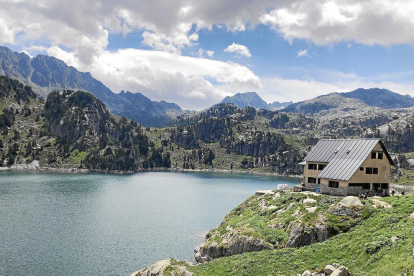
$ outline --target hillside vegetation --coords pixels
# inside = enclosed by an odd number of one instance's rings
[[[0,95],[3,108],[0,119],[1,142],[0,147],[1,159],[0,165],[6,166],[31,164],[35,166],[55,168],[74,168],[105,171],[134,171],[142,169],[160,167],[171,167],[170,155],[152,142],[145,133],[145,128],[135,122],[125,118],[112,115],[103,103],[90,93],[82,92],[67,91],[50,93],[45,103],[42,99],[37,99],[30,87],[24,85],[17,81],[4,77],[0,77]]]
[[[215,237],[220,237],[232,231],[242,231],[246,234],[262,239],[269,243],[274,245],[274,249],[270,249],[216,258],[208,262],[194,266],[186,263],[172,260],[164,267],[165,271],[178,273],[173,275],[189,275],[179,273],[185,271],[198,275],[293,275],[308,270],[312,272],[322,272],[327,264],[338,264],[348,267],[351,275],[376,275],[380,276],[403,275],[412,275],[414,268],[413,248],[414,240],[414,195],[376,199],[368,199],[347,207],[341,206],[342,198],[329,198],[325,196],[313,198],[317,201],[308,205],[316,207],[315,212],[307,212],[305,206],[301,206],[301,200],[306,199],[307,195],[276,192],[274,195],[252,196],[226,216],[222,224],[207,235],[207,242],[220,241]],[[286,224],[293,225],[298,222],[307,226],[302,230],[301,235],[309,235],[316,222],[322,216],[326,218],[326,223],[336,233],[324,241],[317,241],[313,243],[286,247],[286,241],[293,232],[282,230]],[[292,204],[296,206],[282,213],[277,212]],[[275,204],[276,208],[262,209],[269,204]],[[291,210],[299,210],[300,214],[292,216]],[[284,226],[281,228],[268,226],[280,223]],[[264,199],[268,202],[264,205],[259,203]],[[344,214],[335,210],[345,210]],[[281,195],[272,199],[277,194]]]
[[[184,121],[168,128],[146,128],[129,119],[112,115],[103,102],[88,92],[66,90],[59,92],[51,92],[45,100],[37,97],[30,87],[6,77],[0,77],[1,102],[1,111],[0,120],[1,142],[0,146],[1,166],[11,166],[24,168],[85,169],[99,171],[109,171],[130,172],[155,168],[245,170],[295,174],[301,172],[298,163],[304,156],[297,139],[269,126],[268,119],[251,107],[241,109],[231,105],[222,105],[199,115],[198,119]]]
[[[295,113],[254,109],[250,107],[239,108],[232,104],[221,104],[199,113],[192,113],[179,116],[166,128],[146,128],[129,119],[111,114],[104,103],[89,93],[78,91],[66,90],[59,92],[51,92],[46,100],[37,97],[31,88],[9,78],[2,77],[0,89],[0,129],[1,135],[0,154],[2,166],[25,165],[38,161],[37,167],[98,170],[103,171],[138,171],[144,169],[167,168],[193,170],[220,170],[301,175],[301,168],[298,164],[312,147],[321,138],[347,138],[380,137],[393,155],[397,165],[393,171],[392,181],[410,185],[414,182],[410,171],[413,167],[414,161],[410,153],[414,151],[414,108],[386,110],[378,109],[367,110],[362,113],[349,113],[339,112],[335,115],[318,117]]]

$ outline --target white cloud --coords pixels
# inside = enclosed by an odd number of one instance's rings
[[[302,50],[297,52],[297,57],[302,57],[306,56],[310,57],[309,52],[308,54],[308,50]]]
[[[270,11],[260,16],[261,22],[272,27],[287,40],[291,41],[295,39],[304,39],[309,40],[319,45],[331,44],[343,41],[354,41],[368,45],[378,44],[386,46],[400,44],[414,44],[414,20],[412,16],[414,9],[414,2],[399,0],[372,0],[362,1],[352,0],[348,1],[338,0],[325,0],[319,1],[305,0],[303,1],[295,1],[288,5],[279,5],[275,7]]]
[[[45,51],[44,45],[49,45],[48,54],[59,58],[81,70],[88,71],[115,91],[125,90],[140,91],[153,99],[163,99],[179,103],[185,108],[203,108],[219,100],[228,93],[256,90],[272,97],[284,97],[292,100],[296,92],[298,101],[318,94],[347,89],[351,90],[361,86],[381,86],[395,88],[397,92],[414,91],[410,85],[401,85],[385,78],[376,80],[363,78],[351,73],[327,73],[319,78],[297,79],[269,78],[262,81],[248,68],[236,63],[223,62],[202,58],[179,56],[183,48],[198,45],[200,28],[211,29],[215,26],[223,30],[242,32],[261,23],[268,25],[287,40],[304,39],[320,45],[332,44],[343,41],[352,46],[355,42],[369,45],[378,44],[387,46],[397,44],[414,44],[414,2],[399,0],[323,0],[319,1],[311,0],[212,0],[208,1],[186,0],[169,1],[165,0],[155,1],[138,0],[134,1],[80,0],[65,1],[61,0],[43,0],[39,1],[23,0],[0,0],[0,43],[20,44],[26,52]],[[142,32],[142,43],[154,49],[150,51],[128,49],[111,52],[106,50],[110,33],[127,35],[133,31]],[[251,51],[245,46],[234,43],[225,49],[249,58]],[[198,55],[212,58],[215,52],[201,49]]]
[[[23,47],[24,51],[31,52],[46,52],[48,49],[49,48],[41,45],[33,45],[33,44],[28,47]]]
[[[197,53],[200,58],[202,58],[204,53],[204,50],[201,48],[200,48]]]
[[[414,84],[398,83],[398,79],[404,76],[410,75],[414,75],[414,72],[405,72],[391,76],[383,75],[368,77],[359,76],[352,72],[348,73],[326,70],[316,70],[313,75],[322,76],[320,79],[309,77],[305,79],[295,79],[276,77],[263,78],[262,81],[263,86],[257,91],[263,99],[269,102],[280,101],[292,101],[296,102],[311,99],[318,96],[328,94],[334,92],[345,92],[352,91],[358,88],[371,88],[376,87],[388,89],[397,93],[410,95],[414,97]]]
[[[212,58],[214,55],[214,51],[210,50],[205,50],[201,48],[200,47],[197,53],[198,56],[202,58],[202,56],[203,58],[205,53],[208,57]]]
[[[211,29],[214,25],[238,33],[261,23],[271,26],[287,40],[306,39],[318,44],[330,44],[342,41],[353,41],[369,45],[375,44],[388,45],[408,43],[414,44],[414,2],[403,0],[368,0],[364,1],[352,0],[347,1],[341,0],[278,0],[239,0],[212,0],[208,1],[186,0],[169,1],[165,0],[151,1],[139,0],[135,1],[79,0],[66,1],[62,0],[47,0],[37,1],[23,0],[19,1],[9,0],[0,0],[0,39],[0,43],[23,43],[37,40],[48,41],[47,45],[58,45],[68,47],[75,51],[82,62],[90,63],[95,53],[88,51],[106,48],[108,33],[121,33],[125,35],[133,31],[144,31],[143,42],[154,49],[178,53],[184,47],[193,45],[198,39],[198,31],[203,28]]]
[[[225,52],[235,53],[246,57],[251,57],[250,51],[249,50],[246,46],[239,44],[233,42],[232,44],[227,47],[224,51]]]
[[[189,38],[190,41],[198,41],[199,37],[200,36],[196,33],[194,33],[190,35]]]
[[[154,100],[162,100],[174,102],[186,109],[202,109],[221,101],[229,92],[224,88],[237,89],[242,91],[257,90],[262,86],[260,79],[250,69],[237,63],[225,62],[203,58],[188,57],[168,52],[132,49],[124,49],[114,52],[104,51],[90,65],[82,65],[77,59],[74,53],[69,53],[55,46],[48,50],[49,54],[61,59],[83,71],[90,71],[95,78],[100,80],[113,91],[128,90],[132,92],[140,92]]]
[[[143,42],[143,44],[147,45],[157,50],[159,50],[174,53],[179,53],[179,49],[174,45],[169,43],[169,42],[165,35],[157,35],[157,34],[146,31],[142,34]]]
[[[79,62],[77,57],[76,57],[75,53],[69,53],[63,50],[57,46],[53,46],[47,50],[48,55],[52,56],[64,61],[67,65],[72,66],[81,70],[80,62]]]
[[[14,43],[15,31],[11,28],[9,24],[7,24],[0,16],[0,43],[8,43],[12,44]]]
[[[33,58],[32,54],[31,56],[29,52],[23,50],[22,52],[21,50],[21,53],[25,53],[27,55],[31,58]]]

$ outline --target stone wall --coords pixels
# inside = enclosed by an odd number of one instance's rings
[[[356,186],[358,187],[348,187],[348,195],[353,195],[357,196],[359,195],[367,192],[371,190],[367,189],[362,189],[362,187],[358,186],[360,187]]]
[[[311,183],[306,183],[305,181],[305,190],[309,190],[314,191],[318,188],[319,184]]]
[[[333,188],[329,187],[326,185],[321,185],[321,193],[324,194],[335,195],[340,196],[344,196],[348,195],[348,187],[339,186],[338,188]]]
[[[354,187],[340,186],[337,188],[333,188],[329,187],[326,185],[321,185],[321,193],[325,194],[341,196],[352,195],[357,196],[361,194],[363,194],[372,190],[366,189],[362,189],[362,187]],[[307,187],[308,184],[305,184],[305,187]]]

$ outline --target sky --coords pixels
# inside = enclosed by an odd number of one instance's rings
[[[399,0],[211,0],[207,1],[195,0],[127,0],[121,1],[99,0],[0,0],[0,44],[8,47],[17,52],[23,51],[32,56],[44,54],[56,57],[83,72],[87,71],[117,94],[122,90],[141,93],[153,100],[163,100],[176,103],[185,109],[200,110],[208,107],[235,93],[255,91],[267,102],[280,101],[301,101],[332,92],[351,91],[358,88],[386,88],[398,93],[414,96],[414,1]]]

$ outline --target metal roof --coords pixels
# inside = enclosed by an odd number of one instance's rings
[[[320,173],[317,177],[322,178],[341,180],[349,180],[366,159],[378,142],[379,142],[391,164],[393,163],[388,153],[379,138],[367,138],[363,139],[324,139],[320,140],[305,158],[304,160],[310,162],[327,162],[328,164]]]

